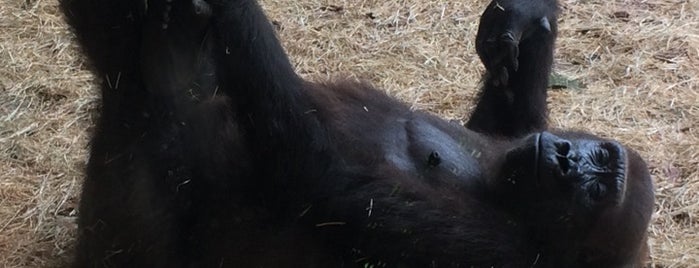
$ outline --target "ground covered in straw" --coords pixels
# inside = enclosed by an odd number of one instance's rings
[[[657,205],[650,231],[653,266],[658,267],[699,267],[699,2],[690,0],[563,0],[555,72],[577,85],[553,91],[550,98],[552,126],[567,128],[585,128],[601,135],[615,137],[639,151],[649,162],[657,186]],[[48,267],[62,265],[70,255],[75,238],[76,207],[86,158],[87,142],[99,105],[95,79],[86,71],[85,60],[78,52],[73,37],[63,22],[55,1],[27,0],[0,0],[0,267]],[[470,111],[482,68],[474,52],[474,39],[477,19],[486,2],[482,0],[441,1],[433,0],[266,0],[264,4],[300,73],[313,80],[349,75],[368,80],[418,109],[427,109],[451,119],[464,120]]]

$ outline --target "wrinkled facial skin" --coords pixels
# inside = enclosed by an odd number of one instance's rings
[[[626,189],[627,150],[616,141],[602,139],[586,133],[568,132],[553,133],[544,131],[530,135],[522,139],[506,154],[502,171],[500,178],[514,187],[515,195],[522,195],[523,200],[530,200],[536,202],[555,204],[559,210],[579,210],[588,211],[618,205],[623,201]],[[538,198],[532,199],[532,194]]]
[[[564,189],[570,188],[578,200],[574,200],[575,204],[592,207],[605,204],[612,205],[620,203],[624,195],[625,187],[625,173],[627,158],[625,149],[618,143],[614,141],[602,140],[593,136],[586,137],[581,135],[569,137],[564,134],[560,137],[547,132],[539,133],[538,179],[542,185],[550,184],[558,185]]]

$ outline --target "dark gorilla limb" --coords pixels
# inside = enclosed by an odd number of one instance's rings
[[[174,267],[185,265],[199,256],[189,234],[198,224],[196,218],[208,216],[205,202],[222,196],[226,188],[215,180],[245,172],[245,153],[240,143],[236,142],[239,130],[227,111],[230,106],[226,100],[215,96],[215,74],[210,61],[209,43],[205,41],[207,15],[185,0],[169,4],[164,1],[115,1],[67,0],[60,3],[69,22],[73,27],[101,85],[102,107],[97,127],[90,145],[90,157],[80,205],[76,267]]]
[[[519,137],[532,132],[546,129],[547,108],[546,101],[549,76],[553,59],[553,49],[557,31],[557,23],[556,18],[557,8],[555,0],[522,1],[510,0],[498,0],[488,5],[481,18],[476,41],[477,52],[486,68],[484,82],[479,101],[467,124],[468,128],[487,134],[508,137]]]
[[[91,142],[90,160],[81,198],[76,267],[209,267],[239,265],[244,267],[263,263],[275,267],[289,263],[303,264],[297,259],[309,259],[316,255],[297,243],[304,254],[291,254],[290,250],[276,251],[269,245],[289,239],[279,247],[305,239],[290,240],[295,235],[262,232],[286,223],[286,214],[298,212],[284,207],[297,203],[292,201],[300,198],[295,190],[307,187],[303,180],[321,172],[326,159],[316,159],[310,152],[322,148],[323,140],[312,120],[296,118],[307,100],[294,101],[287,93],[298,95],[301,81],[293,73],[270,28],[264,28],[266,21],[255,1],[247,1],[259,18],[242,26],[252,31],[266,29],[263,33],[281,58],[276,61],[287,66],[269,65],[277,62],[254,62],[273,47],[262,46],[251,52],[258,54],[241,56],[241,65],[234,66],[236,71],[252,68],[245,76],[219,76],[228,66],[215,62],[214,57],[243,50],[239,47],[226,48],[218,32],[212,32],[211,6],[202,1],[114,1],[64,0],[61,5],[97,76],[102,82],[102,108],[96,132]],[[280,86],[291,87],[293,91],[282,91]],[[275,258],[247,258],[262,255]],[[289,79],[279,81],[286,73]],[[270,84],[254,84],[265,80]]]
[[[220,74],[218,82],[223,93],[231,97],[234,103],[237,120],[243,126],[247,143],[253,153],[253,162],[260,178],[256,183],[265,198],[274,198],[268,202],[274,204],[305,191],[312,179],[317,179],[327,166],[328,156],[325,152],[328,143],[310,101],[304,93],[305,82],[295,73],[288,58],[275,34],[271,24],[256,1],[250,0],[234,0],[232,1],[212,1],[214,35],[217,40],[213,55],[217,65],[216,72]],[[282,208],[277,212],[282,214],[288,212],[288,208]]]

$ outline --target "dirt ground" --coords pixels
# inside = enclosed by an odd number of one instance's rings
[[[561,0],[560,27],[555,72],[580,85],[552,90],[550,120],[554,127],[586,129],[604,136],[616,138],[636,149],[647,159],[656,183],[657,205],[649,232],[653,267],[699,267],[699,0]],[[85,59],[79,54],[73,37],[63,21],[55,0],[0,0],[0,267],[52,267],[64,264],[70,255],[75,236],[77,205],[86,158],[87,140],[100,104],[95,77],[86,71]],[[463,120],[468,117],[483,69],[477,59],[473,44],[478,15],[486,4],[485,0],[442,1],[432,0],[265,0],[264,4],[299,72],[310,80],[349,75],[368,80],[418,109],[427,109],[450,119]]]

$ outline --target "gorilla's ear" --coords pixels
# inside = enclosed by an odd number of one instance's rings
[[[622,263],[634,267],[642,267],[649,259],[649,250],[647,240],[647,231],[654,208],[654,188],[651,176],[645,161],[634,150],[626,148],[625,188],[623,192],[622,201],[616,206],[606,208],[597,218],[597,220],[593,226],[586,243],[589,252],[597,252],[588,256],[593,267],[608,267]]]

